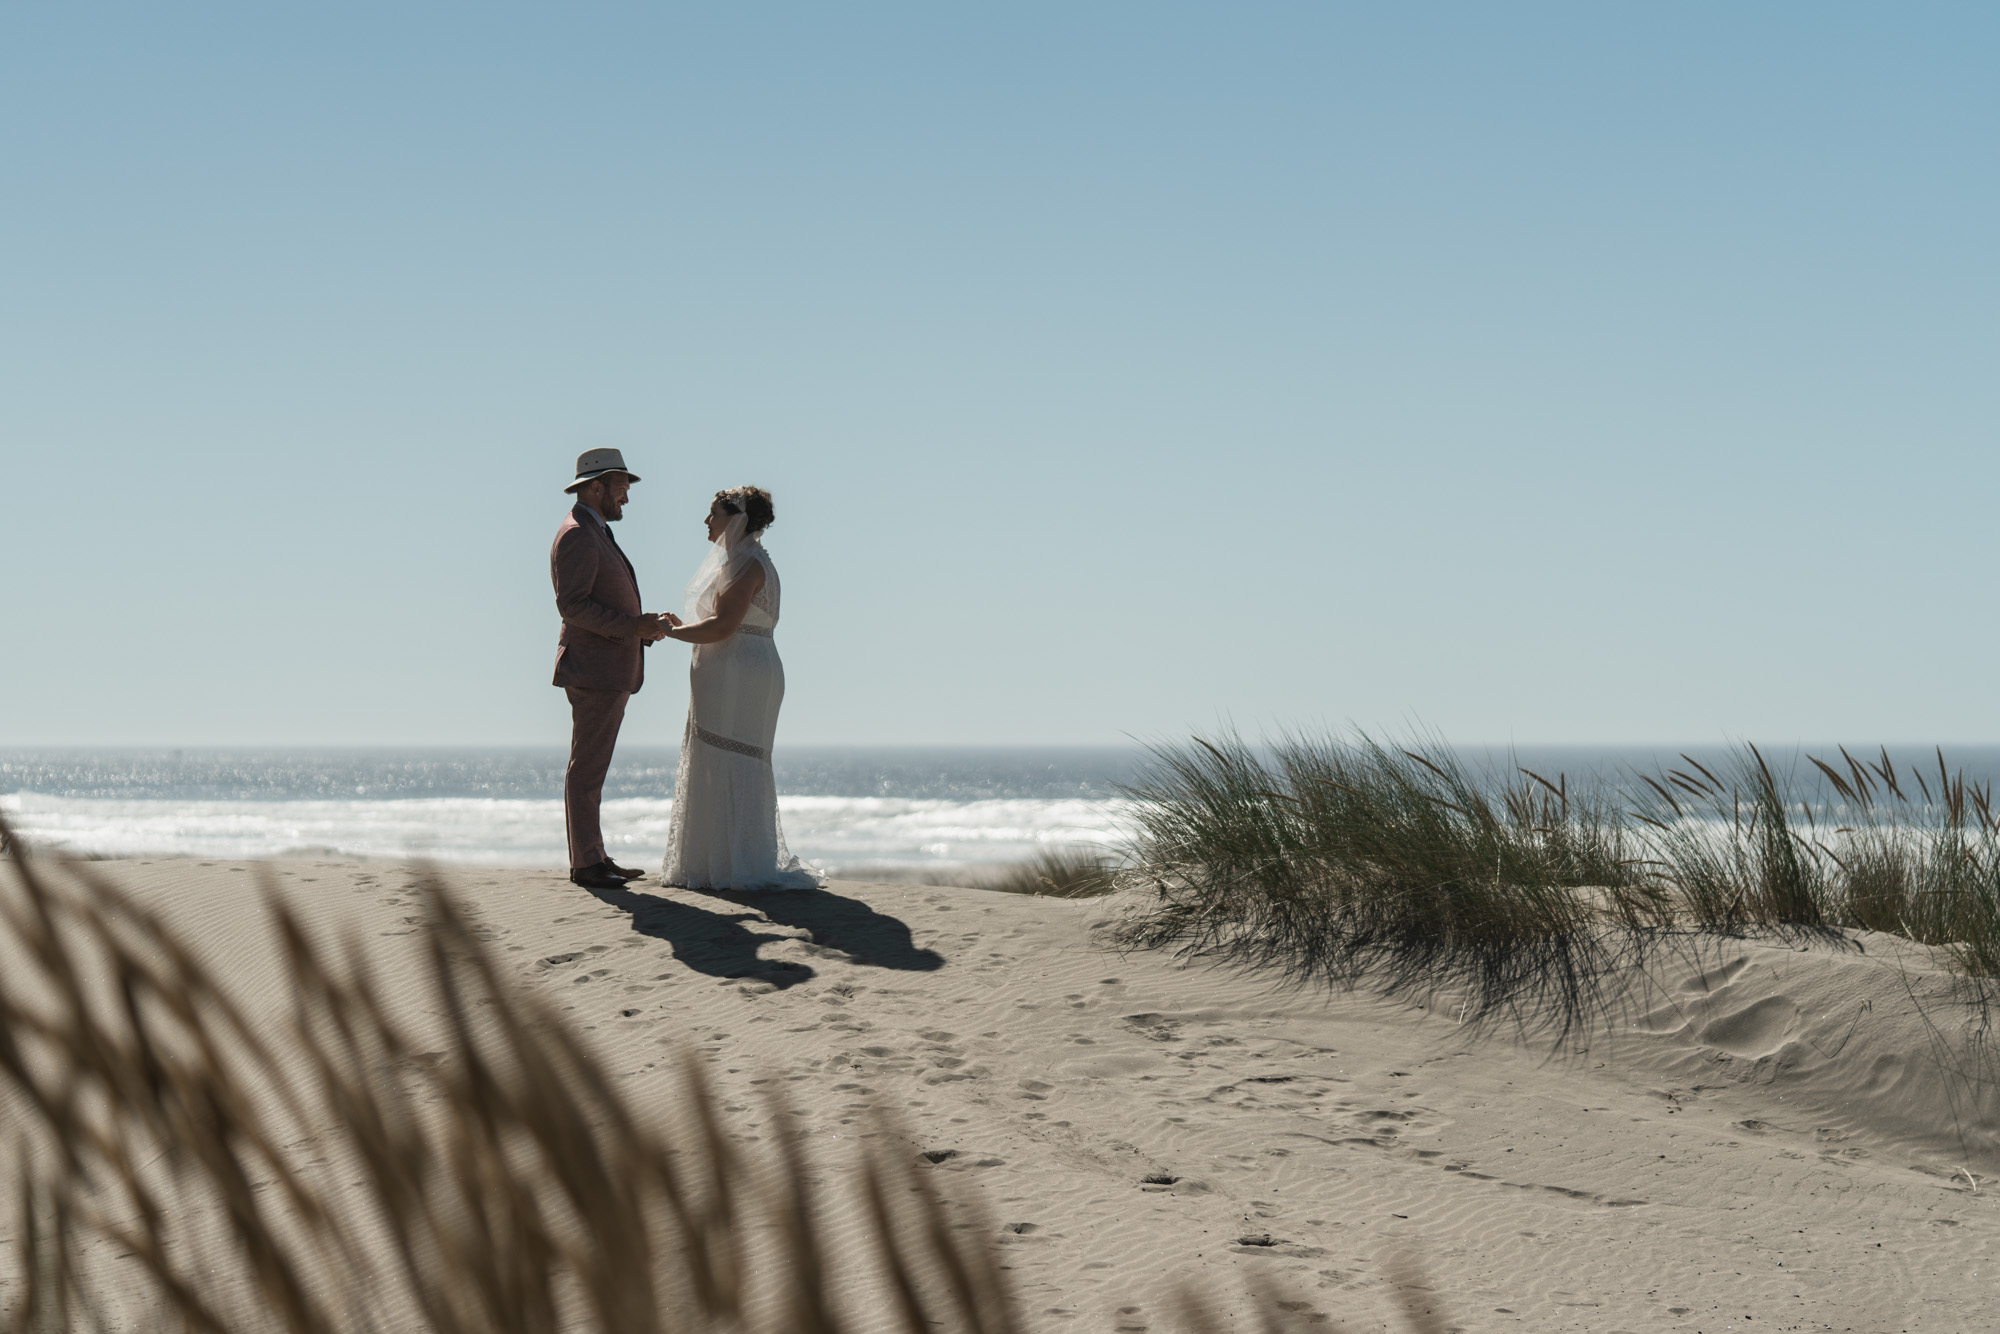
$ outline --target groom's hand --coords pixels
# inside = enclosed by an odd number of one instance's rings
[[[667,627],[665,620],[661,616],[651,614],[642,616],[642,624],[639,630],[639,636],[644,643],[656,642],[666,637]]]

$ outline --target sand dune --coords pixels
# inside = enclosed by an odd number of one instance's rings
[[[1307,1318],[1324,1312],[1359,1329],[1397,1328],[1387,1276],[1401,1254],[1416,1257],[1436,1304],[1466,1330],[1976,1330],[1996,1327],[1989,1296],[2000,1253],[2000,1120],[1965,1006],[1926,951],[1877,935],[1808,950],[1740,941],[1662,953],[1625,983],[1613,1023],[1552,1053],[1545,1036],[1456,1024],[1450,997],[1422,1007],[1106,947],[1101,927],[1121,906],[906,885],[836,883],[828,893],[728,898],[639,886],[594,897],[550,872],[458,871],[452,879],[522,984],[551,996],[640,1108],[671,1097],[679,1051],[699,1050],[744,1141],[766,1133],[772,1080],[797,1107],[815,1159],[837,1165],[877,1104],[894,1111],[948,1191],[987,1219],[1034,1330],[1165,1330],[1173,1292],[1185,1284],[1241,1316],[1246,1275],[1279,1279]],[[188,933],[248,998],[282,1012],[282,973],[245,864],[166,861],[110,863],[101,868]],[[270,869],[313,925],[352,932],[382,961],[392,1001],[421,1010],[418,973],[395,966],[419,926],[409,874],[384,864],[284,863]]]

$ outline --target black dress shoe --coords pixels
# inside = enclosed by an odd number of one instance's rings
[[[622,889],[627,883],[625,879],[608,870],[606,861],[591,866],[572,868],[569,877],[572,883],[589,889]]]
[[[646,871],[628,868],[619,865],[607,857],[600,865],[603,870],[626,881],[635,880],[644,876]]]

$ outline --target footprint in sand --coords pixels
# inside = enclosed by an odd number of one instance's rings
[[[1733,1056],[1753,1060],[1776,1054],[1785,1044],[1798,1019],[1798,1008],[1791,1000],[1778,996],[1770,996],[1710,1021],[1703,1026],[1700,1035],[1702,1041]]]
[[[1357,1118],[1359,1125],[1375,1134],[1402,1137],[1418,1137],[1434,1135],[1453,1121],[1426,1107],[1418,1106],[1405,1109],[1373,1109],[1360,1113]]]
[[[1162,1014],[1148,1012],[1124,1016],[1120,1022],[1136,1033],[1156,1042],[1176,1042],[1181,1040],[1179,1029],[1181,1021]]]
[[[1749,964],[1748,955],[1740,955],[1714,967],[1700,969],[1684,977],[1678,986],[1683,994],[1698,994],[1716,991],[1730,984]]]
[[[1651,1036],[1667,1036],[1682,1032],[1689,1026],[1688,1016],[1679,1006],[1665,1005],[1650,1011],[1633,1022],[1630,1027],[1632,1031]]]
[[[919,1164],[926,1165],[943,1170],[959,1170],[1003,1166],[1005,1160],[993,1155],[974,1156],[969,1152],[952,1149],[935,1149],[922,1151],[917,1156]]]
[[[1267,1233],[1241,1235],[1228,1249],[1237,1254],[1257,1256],[1281,1256],[1291,1258],[1310,1258],[1326,1255],[1325,1249],[1299,1244]]]

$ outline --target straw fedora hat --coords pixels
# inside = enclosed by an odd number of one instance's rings
[[[600,448],[586,451],[577,457],[575,480],[564,488],[565,493],[573,493],[583,484],[609,473],[623,473],[634,483],[642,480],[626,468],[621,451],[615,448]]]

